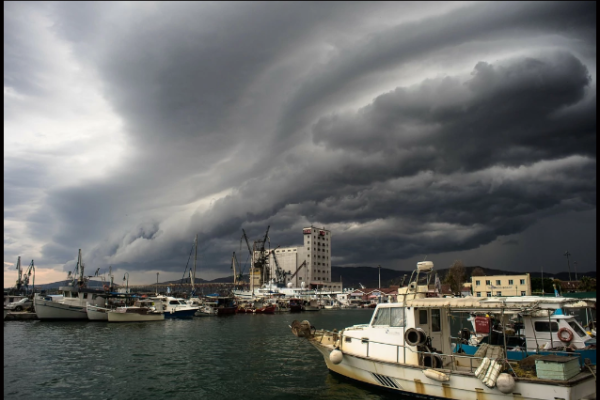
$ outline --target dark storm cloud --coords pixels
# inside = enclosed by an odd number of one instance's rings
[[[570,113],[554,116],[559,111],[582,100],[590,81],[587,69],[579,60],[567,53],[555,53],[542,58],[529,58],[512,60],[505,65],[497,65],[480,62],[474,67],[473,78],[465,82],[449,77],[427,81],[416,87],[408,89],[400,88],[376,98],[372,104],[354,113],[344,116],[336,115],[320,119],[314,127],[314,139],[317,144],[324,144],[327,148],[347,150],[358,155],[380,153],[396,170],[411,174],[426,169],[447,173],[459,170],[475,170],[498,164],[505,165],[519,165],[543,159],[560,157],[575,153],[595,157],[595,147],[590,146],[595,142],[595,117],[592,113],[572,119]]]
[[[595,42],[595,4],[587,2],[567,3],[513,3],[509,8],[500,3],[478,4],[450,12],[442,16],[405,24],[371,35],[357,46],[347,49],[339,56],[323,67],[321,71],[315,71],[315,77],[308,79],[290,101],[282,119],[281,136],[286,136],[297,131],[302,117],[311,109],[316,109],[319,101],[327,99],[350,82],[367,74],[372,74],[416,57],[422,57],[433,51],[474,41],[497,40],[498,35],[505,37],[518,37],[524,35],[538,35],[544,31],[563,32]]]
[[[301,228],[311,224],[324,225],[334,233],[333,265],[351,265],[478,248],[503,236],[520,233],[541,219],[567,212],[595,210],[596,125],[595,114],[595,2],[438,4],[406,3],[81,3],[5,4],[5,84],[21,94],[45,98],[43,81],[54,70],[35,57],[38,34],[23,21],[33,16],[46,22],[84,69],[100,80],[104,96],[121,119],[127,144],[126,154],[109,174],[46,189],[40,206],[25,218],[44,245],[46,261],[60,263],[74,258],[79,247],[90,269],[110,264],[133,270],[182,271],[195,235],[199,233],[201,265],[227,275],[232,251],[246,255],[245,244],[239,241],[243,227],[252,241],[262,238],[268,225],[272,247],[301,244]],[[17,163],[5,171],[5,218],[24,191],[18,182],[23,179],[33,186],[43,185],[31,177],[44,166]],[[438,55],[440,60],[465,59],[471,64],[451,70],[430,60]],[[420,73],[403,82],[406,71]]]

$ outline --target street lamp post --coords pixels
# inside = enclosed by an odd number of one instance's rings
[[[568,266],[569,277],[569,281],[571,281],[571,272],[570,267],[569,258],[571,254],[568,250],[566,252],[565,250],[564,256],[568,257],[567,258]]]
[[[156,296],[158,296],[158,286],[159,272],[157,272],[157,277],[156,292]]]
[[[127,272],[125,272],[123,279],[123,281],[126,281],[126,293],[128,293],[128,285],[129,273]]]
[[[578,281],[577,269],[576,267],[578,263],[576,262],[578,261],[574,261],[574,269],[576,281]]]
[[[378,265],[379,277],[379,287],[378,287],[380,290],[381,286],[381,278],[380,271],[381,267],[382,266]]]

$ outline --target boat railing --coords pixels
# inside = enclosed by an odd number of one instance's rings
[[[366,352],[366,357],[369,358],[370,345],[371,343],[379,345],[391,346],[396,348],[396,362],[406,364],[407,354],[407,350],[412,353],[415,353],[419,355],[421,360],[424,355],[438,356],[438,357],[442,358],[443,366],[451,365],[451,370],[456,371],[458,363],[455,361],[458,359],[465,359],[469,361],[469,372],[473,373],[474,371],[479,365],[473,365],[474,361],[479,360],[480,363],[485,357],[477,357],[469,355],[446,354],[426,351],[414,350],[409,346],[405,346],[404,344],[393,344],[374,341],[367,338],[360,338],[361,342],[367,345]],[[343,334],[339,341],[343,342]],[[357,337],[352,339],[358,339]]]

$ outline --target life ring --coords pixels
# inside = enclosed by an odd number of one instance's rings
[[[557,335],[560,341],[567,343],[572,341],[574,336],[572,331],[569,329],[565,327],[559,329]],[[565,339],[562,334],[566,332],[567,333],[567,337]]]

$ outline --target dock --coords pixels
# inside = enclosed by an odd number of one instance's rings
[[[14,311],[16,312],[8,312],[7,317],[6,315],[5,321],[18,320],[38,320],[37,316],[35,312],[30,312],[24,311],[18,312]]]

